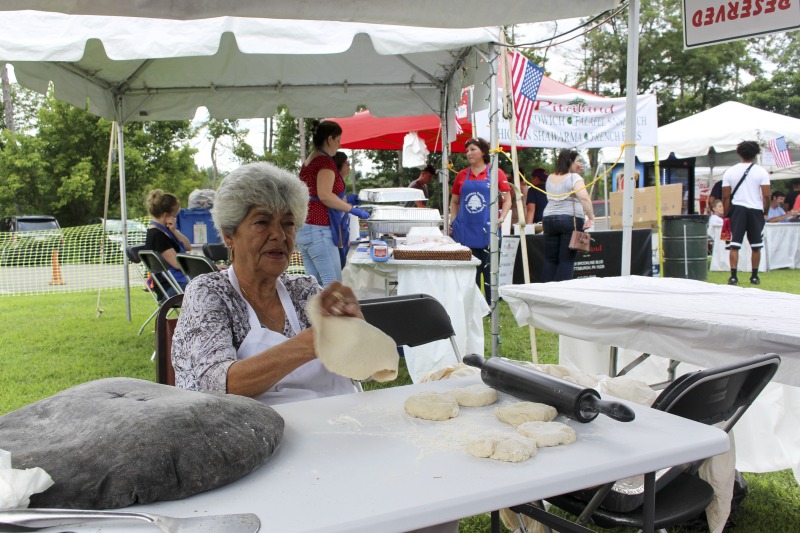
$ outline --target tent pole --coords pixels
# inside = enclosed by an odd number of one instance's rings
[[[498,223],[498,185],[497,181],[498,171],[498,152],[492,151],[490,162],[491,166],[490,187],[490,256],[491,328],[491,353],[492,357],[498,356],[499,320],[497,302],[498,297],[497,293],[499,260]],[[492,44],[489,63],[490,71],[490,146],[493,151],[499,148],[498,127],[498,99],[497,66],[499,58],[499,51],[497,45]]]
[[[659,273],[662,278],[663,276],[663,240],[662,236],[663,232],[662,209],[661,199],[660,166],[658,150],[658,146],[654,146],[654,168],[656,176],[655,184],[656,188],[657,224],[659,262]]]
[[[116,138],[116,121],[111,124],[107,163],[106,180],[105,187],[103,220],[102,227],[103,237],[100,248],[101,252],[101,265],[105,265],[105,250],[107,242],[105,238],[107,228],[108,212],[110,192],[110,186],[114,153]],[[103,311],[101,308],[100,288],[98,288],[97,309],[97,316],[99,317]],[[126,255],[126,251],[123,249],[123,255]],[[127,320],[130,322],[130,315]]]
[[[449,145],[448,109],[449,103],[447,99],[449,82],[442,87],[440,94],[440,118],[442,135],[441,140],[441,152],[442,160],[441,167],[439,171],[439,180],[442,192],[442,209],[443,231],[447,235],[449,220]]]
[[[127,208],[125,167],[124,158],[124,138],[123,125],[122,102],[122,95],[117,95],[115,105],[116,109],[117,143],[119,176],[120,198],[122,229],[123,249],[127,251],[128,243],[127,220]],[[129,271],[129,264],[127,253],[123,253],[123,274],[126,293],[126,313],[127,321],[131,323],[131,301]]]
[[[623,232],[621,266],[621,275],[629,276],[631,272],[631,251],[635,182],[635,151],[636,129],[638,69],[638,48],[639,0],[629,0],[627,63],[626,100],[626,112],[624,174],[623,207],[622,222]]]
[[[520,234],[520,251],[522,255],[523,271],[523,280],[525,284],[530,284],[530,274],[527,247],[526,225],[523,206],[518,158],[517,152],[516,115],[513,105],[510,105],[509,130],[510,130],[513,176],[513,182],[516,190],[515,199],[517,209]],[[511,100],[510,84],[511,76],[508,57],[508,49],[504,46],[501,53],[501,62],[504,79],[503,94],[505,103]],[[529,326],[529,332],[532,362],[538,364],[538,356],[535,330],[534,326]],[[505,34],[501,33],[501,43],[505,44]],[[508,108],[504,104],[504,109]]]

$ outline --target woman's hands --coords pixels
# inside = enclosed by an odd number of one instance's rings
[[[594,222],[594,219],[586,218],[584,221],[583,229],[586,230],[593,226]]]
[[[327,285],[319,295],[320,309],[323,315],[332,316],[353,317],[362,319],[364,318],[357,299],[352,290],[338,281],[334,281]]]

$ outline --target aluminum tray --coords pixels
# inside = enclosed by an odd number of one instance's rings
[[[423,191],[419,189],[404,187],[398,187],[396,188],[384,188],[362,189],[359,193],[359,199],[363,202],[385,203],[419,201],[426,200]]]
[[[442,217],[437,209],[419,208],[409,208],[393,206],[374,206],[371,217],[366,221],[369,229],[371,238],[378,234],[387,233],[399,234],[402,235],[407,234],[410,228],[419,226],[436,227],[440,226],[442,222]]]

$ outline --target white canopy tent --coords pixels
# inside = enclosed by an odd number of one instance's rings
[[[474,83],[487,83],[493,72],[482,59],[497,57],[491,43],[498,41],[499,28],[469,28],[477,24],[524,23],[597,13],[616,5],[619,0],[503,0],[490,4],[469,0],[453,0],[444,11],[438,2],[419,0],[403,3],[380,0],[356,0],[322,3],[311,0],[260,2],[253,0],[220,2],[136,0],[127,3],[84,0],[37,2],[4,2],[0,8],[0,62],[12,62],[19,83],[42,93],[53,83],[55,97],[117,122],[122,147],[121,124],[130,121],[189,119],[198,107],[205,106],[213,118],[251,118],[271,115],[278,105],[286,104],[294,116],[350,116],[363,104],[376,116],[437,114],[448,124],[461,87]],[[127,220],[124,197],[124,152],[119,149],[122,220]],[[386,26],[390,24],[422,24],[462,29]],[[117,17],[143,14],[154,18]],[[40,9],[44,11],[17,11],[13,9]]]
[[[448,0],[445,7],[440,0],[405,0],[401,2],[382,0],[340,0],[333,2],[322,2],[318,0],[132,0],[125,2],[110,2],[106,0],[3,0],[0,10],[36,10],[78,15],[105,15],[188,20],[226,16],[303,20],[358,22],[444,28],[471,28],[477,26],[495,26],[544,21],[577,17],[600,12],[618,5],[620,0],[496,0],[490,3],[483,0]]]
[[[697,164],[711,167],[728,166],[740,162],[735,153],[736,145],[744,140],[756,140],[765,148],[769,140],[783,135],[792,153],[793,162],[800,160],[800,119],[794,118],[763,110],[740,103],[731,101],[658,128],[658,141],[659,159],[664,160],[672,154],[677,158],[698,158]],[[636,157],[643,162],[651,162],[655,159],[653,146],[636,146]],[[614,163],[619,151],[604,149],[601,152],[601,162]]]

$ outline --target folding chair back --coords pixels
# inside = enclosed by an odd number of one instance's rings
[[[224,243],[205,243],[202,248],[204,255],[216,263],[223,261],[229,261],[229,251],[227,247]]]
[[[463,361],[455,339],[455,333],[448,313],[439,301],[427,294],[412,294],[363,300],[359,302],[366,321],[391,337],[399,347],[405,345],[413,347],[439,340],[449,339],[458,361]]]
[[[682,376],[669,385],[658,397],[652,407],[675,415],[706,424],[720,424],[725,431],[730,431],[775,374],[780,363],[780,357],[775,354],[764,354],[724,366],[698,371]],[[633,477],[603,487],[592,495],[588,490],[546,499],[559,508],[580,516],[579,522],[590,520],[601,527],[641,527],[642,518],[641,507],[644,500],[643,484]],[[713,496],[713,491],[709,485],[695,475],[702,461],[693,464],[679,465],[656,473],[656,528],[671,527],[694,517],[703,510]]]
[[[171,357],[171,353],[172,339],[177,322],[177,317],[169,317],[170,312],[181,307],[183,299],[183,294],[178,294],[167,299],[161,306],[158,311],[156,319],[156,377],[158,383],[175,386],[175,377]]]
[[[139,253],[144,248],[144,244],[134,245],[126,247],[126,255],[139,274],[147,291],[153,298],[155,302],[159,305],[164,301],[164,297],[156,290],[154,290],[148,282],[147,275],[142,266],[142,262]],[[157,307],[140,328],[138,334],[141,334],[146,326],[155,316],[158,311]]]
[[[182,289],[170,271],[168,266],[160,253],[150,250],[141,249],[138,253],[141,262],[145,265],[152,275],[152,279],[159,290],[164,297],[171,295],[170,290],[175,291],[171,294],[183,294]]]
[[[183,253],[177,253],[176,258],[181,270],[187,278],[190,280],[197,276],[207,273],[212,273],[218,271],[216,264],[207,257],[203,256]]]

